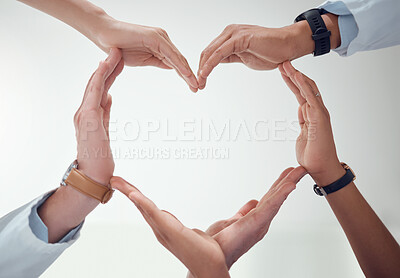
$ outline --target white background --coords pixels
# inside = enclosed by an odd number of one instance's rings
[[[81,101],[86,84],[92,72],[106,55],[79,33],[57,20],[14,1],[0,1],[0,77],[0,142],[2,149],[0,168],[1,191],[0,198],[0,217],[47,191],[56,187],[66,168],[76,155],[73,116]],[[397,85],[400,60],[399,47],[359,54],[344,59],[333,53],[316,59],[309,55],[294,62],[296,66],[316,81],[331,115],[339,157],[355,169],[359,189],[397,239],[400,239],[399,203],[400,189],[398,183],[400,149],[399,108],[400,97]],[[116,174],[134,183],[160,207],[174,213],[186,226],[204,229],[217,220],[229,217],[251,198],[260,199],[284,168],[296,165],[293,140],[270,140],[261,142],[240,137],[235,141],[166,142],[156,134],[150,142],[114,140],[112,146],[119,149],[166,147],[222,147],[230,149],[230,158],[225,160],[151,159],[116,159]],[[210,76],[206,89],[196,94],[191,93],[184,82],[174,72],[151,68],[126,68],[110,91],[113,96],[112,119],[121,123],[135,119],[140,121],[168,119],[172,124],[188,119],[211,119],[216,123],[265,120],[292,121],[297,117],[297,102],[281,79],[278,71],[257,72],[240,65],[219,65]],[[265,238],[232,267],[232,277],[362,277],[362,273],[340,227],[325,200],[312,193],[312,180],[306,176],[282,207]],[[98,207],[86,220],[80,240],[60,257],[42,277],[184,277],[186,268],[157,242],[150,229],[132,204],[119,193],[105,206]],[[164,27],[196,73],[201,51],[230,23],[244,23],[275,27],[287,25],[301,12],[318,5],[320,1],[275,1],[269,0],[247,1],[119,1],[93,1],[117,19],[145,25]]]

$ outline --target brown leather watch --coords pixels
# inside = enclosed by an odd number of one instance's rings
[[[65,173],[60,184],[63,186],[71,186],[82,193],[99,201],[103,204],[107,203],[111,198],[113,194],[114,190],[112,189],[110,185],[105,186],[94,181],[82,173],[78,169],[78,163],[76,159],[69,167]]]

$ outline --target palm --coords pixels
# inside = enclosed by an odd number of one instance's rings
[[[338,160],[331,126],[329,113],[324,105],[318,89],[314,81],[296,70],[288,61],[279,66],[283,78],[287,85],[292,90],[300,105],[298,112],[299,123],[301,128],[301,132],[296,143],[296,153],[299,164],[303,166],[313,178],[324,172],[327,169],[332,169],[340,164]]]
[[[110,147],[108,129],[111,105],[112,101],[108,91],[115,79],[122,71],[124,65],[120,50],[113,48],[107,60],[101,63],[99,67],[89,80],[82,103],[75,115],[74,120],[78,145],[78,153],[77,157],[80,170],[88,176],[101,183],[108,184],[114,170],[114,162]]]

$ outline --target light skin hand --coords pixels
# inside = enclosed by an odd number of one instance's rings
[[[198,91],[198,83],[187,61],[172,42],[166,32],[160,28],[137,25],[119,21],[111,17],[103,10],[88,1],[76,0],[19,0],[28,5],[59,19],[77,30],[88,38],[104,51],[108,53],[112,47],[121,49],[124,61],[127,66],[153,66],[165,69],[175,69],[179,76],[183,78],[193,92]]]
[[[342,227],[360,265],[366,277],[400,277],[400,247],[389,231],[363,197],[356,187],[354,181],[343,188],[326,196],[327,201]],[[342,177],[346,173],[338,161],[328,112],[322,100],[317,87],[313,81],[295,69],[288,61],[279,66],[283,78],[296,97],[300,105],[299,112],[299,120],[301,127],[301,132],[296,147],[296,152],[299,163],[307,169],[318,185],[326,186]]]
[[[204,89],[208,77],[214,68],[220,63],[242,63],[251,68],[257,70],[271,70],[277,68],[279,64],[285,61],[295,59],[314,52],[315,44],[311,37],[312,33],[307,21],[303,21],[281,28],[269,28],[252,25],[240,25],[236,24],[227,26],[224,31],[205,48],[201,55],[198,72],[199,89]],[[331,48],[334,49],[340,46],[340,36],[337,17],[336,15],[328,14],[322,16],[327,27],[331,32]]]
[[[197,92],[198,88],[198,83],[185,57],[180,52],[172,42],[165,30],[155,27],[150,27],[132,24],[114,20],[108,19],[108,23],[104,25],[104,27],[95,40],[97,45],[102,49],[107,51],[112,47],[117,47],[121,49],[125,63],[129,66],[153,66],[165,69],[175,69],[179,76],[183,78],[193,92]]]
[[[113,177],[111,181],[112,186],[126,195],[134,202],[152,228],[158,239],[166,248],[185,264],[189,271],[188,277],[219,277],[212,267],[203,267],[210,263],[209,257],[219,265],[216,269],[224,269],[224,273],[244,254],[253,246],[265,236],[273,219],[288,196],[295,189],[297,182],[307,173],[303,167],[287,168],[272,186],[268,192],[260,201],[252,200],[245,204],[232,218],[216,222],[204,233],[198,230],[188,229],[169,213],[160,210],[136,188],[118,177]],[[202,271],[210,271],[203,274]]]
[[[113,177],[111,182],[112,187],[120,191],[128,197],[136,206],[152,229],[158,241],[181,261],[186,267],[192,271],[195,278],[209,278],[213,277],[218,278],[230,277],[228,270],[225,264],[225,257],[218,243],[211,237],[202,231],[195,229],[190,229],[186,227],[174,216],[168,212],[160,210],[153,202],[141,193],[138,189],[121,178],[117,177]]]
[[[112,49],[108,58],[103,62],[101,62],[98,68],[91,78],[86,88],[82,103],[75,115],[74,119],[78,148],[78,153],[77,157],[80,171],[90,178],[99,183],[104,185],[108,185],[114,170],[114,163],[109,142],[108,125],[110,116],[111,100],[111,96],[108,92],[115,79],[121,72],[123,68],[123,63],[121,51],[117,49]],[[48,229],[48,237],[49,243],[53,243],[57,242],[62,238],[72,229],[80,224],[85,218],[100,202],[81,193],[70,186],[62,186],[51,196],[46,201],[38,210],[38,214]]]

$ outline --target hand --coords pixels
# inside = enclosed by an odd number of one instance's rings
[[[189,276],[202,277],[200,272],[213,269],[203,266],[208,264],[208,258],[214,258],[211,260],[218,263],[218,269],[222,268],[220,265],[222,260],[226,270],[253,246],[264,237],[268,230],[272,220],[287,197],[294,190],[297,183],[306,173],[305,169],[301,167],[291,168],[286,169],[272,186],[268,192],[260,201],[252,200],[246,204],[230,219],[219,221],[214,224],[204,233],[198,230],[191,230],[182,225],[177,219],[167,212],[161,211],[148,199],[134,187],[118,177],[113,177],[111,181],[111,185],[129,197],[136,205],[152,228],[159,241],[178,258],[186,265],[190,272]],[[199,250],[202,250],[201,258],[199,254]],[[193,250],[196,250],[196,254],[193,254]],[[224,277],[216,275],[214,277]]]
[[[257,70],[270,70],[276,68],[278,64],[289,59],[293,58],[291,54],[292,52],[291,43],[289,43],[291,35],[290,29],[286,28],[267,28],[259,26],[249,25],[228,25],[220,35],[209,44],[201,54],[198,74],[199,88],[202,89],[205,87],[207,78],[214,68],[220,63],[242,63],[251,68]]]
[[[108,127],[109,127],[110,110],[112,101],[111,96],[108,92],[111,86],[124,67],[124,63],[122,59],[121,51],[116,48],[112,48],[108,57],[104,62],[101,62],[98,68],[90,79],[85,92],[82,103],[74,117],[74,121],[78,146],[78,153],[77,157],[80,171],[81,171],[90,178],[104,185],[109,184],[110,179],[113,175],[114,167],[114,162],[110,147]]]
[[[306,173],[306,170],[300,166],[296,168],[289,168],[282,172],[279,177],[264,196],[258,202],[255,200],[250,201],[238,211],[238,213],[230,219],[219,221],[210,226],[206,232],[217,241],[224,253],[228,269],[244,254],[254,246],[258,242],[263,239],[266,234],[273,219],[288,196],[296,187],[296,185]]]
[[[106,25],[102,29],[103,31],[99,33],[94,42],[102,49],[107,52],[112,47],[119,47],[122,51],[123,59],[128,66],[153,66],[165,69],[175,69],[178,74],[186,81],[192,91],[196,92],[198,88],[197,80],[192,71],[187,61],[171,41],[167,33],[163,29],[126,23],[112,19],[107,21]]]
[[[214,277],[219,278],[230,277],[225,262],[225,257],[218,243],[211,237],[202,231],[195,229],[190,229],[186,227],[170,213],[165,211],[161,211],[153,202],[142,194],[138,189],[121,178],[114,176],[111,180],[111,184],[113,188],[117,189],[127,196],[137,207],[147,222],[151,227],[159,242],[173,254],[192,272],[194,276],[200,278],[205,277],[209,278]]]
[[[205,48],[201,55],[198,73],[198,77],[199,89],[204,89],[208,76],[219,63],[242,63],[251,68],[257,70],[271,70],[277,68],[279,64],[285,61],[296,59],[313,52],[315,48],[315,44],[311,37],[312,35],[311,29],[306,21],[302,21],[291,25],[280,28],[269,28],[252,25],[238,25],[236,24],[227,26],[224,31]],[[338,25],[338,16],[331,14],[325,14],[322,17],[327,27],[331,32],[331,49],[337,48],[341,43]]]
[[[319,186],[325,186],[337,180],[345,174],[345,171],[341,165],[337,156],[332,130],[329,113],[322,100],[321,95],[314,81],[295,69],[290,62],[285,62],[279,66],[283,79],[295,95],[300,105],[298,112],[299,123],[301,128],[301,132],[297,140],[296,147],[296,154],[299,164],[303,166]]]

